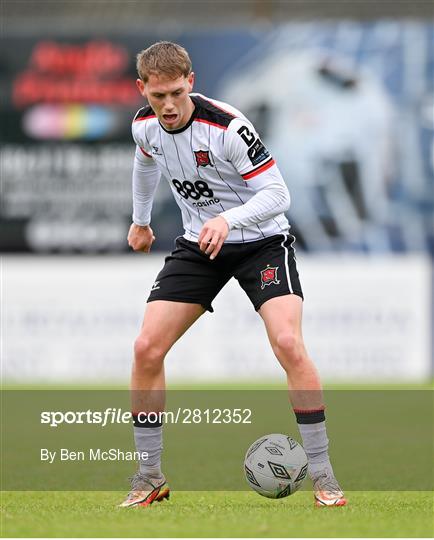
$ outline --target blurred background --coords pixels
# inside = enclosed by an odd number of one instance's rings
[[[152,225],[157,237],[151,256],[129,253],[126,240],[131,214],[131,174],[134,151],[130,128],[133,115],[144,103],[135,85],[135,54],[158,40],[177,41],[189,50],[196,76],[196,91],[238,107],[251,119],[280,167],[293,199],[288,215],[296,239],[297,259],[306,299],[304,330],[306,343],[325,381],[426,382],[433,377],[432,343],[434,224],[434,20],[431,2],[246,0],[242,2],[182,1],[2,1],[2,46],[0,54],[1,204],[0,210],[2,266],[2,376],[6,382],[128,382],[133,340],[138,331],[149,290],[176,236],[182,234],[180,213],[165,182],[161,181],[154,205]],[[272,354],[259,318],[236,283],[230,283],[215,302],[215,315],[206,314],[175,347],[166,361],[169,381],[283,381],[283,374]]]

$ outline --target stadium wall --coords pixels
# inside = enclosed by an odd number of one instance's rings
[[[163,256],[46,257],[16,256],[3,256],[3,380],[7,382],[96,382],[107,381],[126,384],[129,378],[133,341],[139,329],[147,294],[163,261]],[[316,256],[303,254],[298,262],[306,299],[304,332],[308,348],[325,381],[425,381],[431,376],[431,262],[429,256],[417,255],[372,257],[362,256]],[[214,302],[215,314],[205,314],[171,351],[166,362],[168,378],[171,382],[196,381],[282,380],[283,374],[268,345],[262,323],[237,283],[233,279]]]

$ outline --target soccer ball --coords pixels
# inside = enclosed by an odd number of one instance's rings
[[[250,487],[261,495],[270,498],[281,498],[291,495],[300,488],[307,474],[307,456],[302,446],[291,437],[281,434],[270,434],[262,437],[254,442],[247,451],[244,462],[244,468],[246,479]]]

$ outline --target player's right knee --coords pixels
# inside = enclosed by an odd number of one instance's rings
[[[134,355],[136,363],[140,364],[140,366],[146,369],[160,369],[164,358],[164,351],[151,339],[145,336],[139,336],[134,343]]]

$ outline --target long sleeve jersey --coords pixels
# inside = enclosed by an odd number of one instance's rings
[[[277,234],[289,232],[289,225],[284,213],[289,207],[290,201],[289,192],[273,158],[263,144],[253,126],[240,111],[229,105],[198,94],[190,94],[196,108],[186,125],[176,130],[166,130],[159,122],[150,106],[138,110],[132,125],[133,137],[137,145],[133,173],[133,222],[139,225],[150,224],[153,197],[162,174],[167,179],[177,203],[181,210],[186,240],[197,241],[204,222],[221,214],[228,222],[230,231],[226,243],[240,243],[254,241]]]

